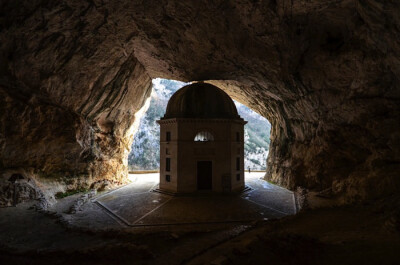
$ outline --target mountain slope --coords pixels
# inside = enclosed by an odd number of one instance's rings
[[[145,114],[141,117],[140,124],[131,148],[132,150],[128,158],[128,164],[132,170],[147,170],[159,168],[159,126],[155,121],[164,115],[169,98],[180,88],[186,83],[164,79],[153,79],[153,90],[151,95],[151,99],[149,107]],[[236,106],[241,117],[248,122],[245,127],[245,169],[249,167],[254,170],[258,170],[265,169],[266,165],[266,160],[269,148],[270,124],[267,120],[242,104],[235,102]]]

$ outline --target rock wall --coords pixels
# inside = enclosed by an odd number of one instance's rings
[[[127,52],[119,40],[120,36],[109,36],[109,31],[117,31],[112,28],[102,28],[98,23],[107,19],[107,11],[96,11],[78,3],[56,3],[52,1],[8,1],[2,4],[2,13],[0,84],[0,164],[1,172],[5,178],[16,172],[25,173],[28,169],[30,177],[36,177],[43,182],[47,178],[68,184],[64,189],[88,188],[95,183],[107,181],[117,184],[127,181],[127,157],[132,139],[132,125],[135,119],[135,113],[141,108],[151,91],[151,79],[143,67],[133,55],[131,50]]]
[[[331,189],[336,194],[343,194],[346,201],[367,199],[399,191],[400,131],[400,18],[400,5],[394,1],[375,0],[241,1],[71,1],[62,2],[48,1],[7,1],[1,4],[2,15],[0,80],[1,102],[0,144],[2,168],[31,167],[47,176],[81,175],[97,179],[104,178],[121,180],[124,173],[129,129],[134,120],[134,114],[142,105],[149,92],[150,78],[161,77],[185,81],[206,80],[223,88],[234,98],[252,108],[269,119],[272,124],[271,147],[266,178],[290,188],[302,186],[317,190]]]

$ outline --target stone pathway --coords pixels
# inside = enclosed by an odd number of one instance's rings
[[[41,264],[41,259],[55,260],[60,259],[68,261],[74,257],[95,263],[104,259],[118,257],[122,260],[131,260],[133,255],[139,264],[179,264],[195,260],[206,252],[256,227],[259,221],[286,216],[295,213],[293,193],[287,190],[261,180],[262,173],[246,174],[247,179],[246,184],[252,189],[246,193],[235,195],[224,195],[173,197],[152,191],[158,184],[158,174],[131,175],[132,183],[118,189],[95,196],[80,207],[74,214],[69,209],[85,194],[78,194],[63,198],[50,208],[50,212],[46,214],[29,209],[34,202],[21,204],[16,207],[0,209],[0,261],[2,253],[17,260],[22,258],[28,264],[31,260],[30,253],[35,253],[34,259]]]
[[[209,224],[237,222],[239,223],[280,218],[287,215],[295,214],[295,205],[293,192],[272,184],[260,179],[264,173],[246,173],[246,185],[252,189],[242,194],[230,195],[202,195],[175,197],[151,191],[158,185],[158,174],[143,174],[131,175],[133,182],[130,184],[118,189],[97,197],[91,202],[96,204],[117,221],[129,227],[185,225]]]

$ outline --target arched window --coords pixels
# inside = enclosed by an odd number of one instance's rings
[[[214,139],[213,135],[209,132],[205,131],[200,131],[202,132],[197,133],[194,139],[194,141],[214,141]]]

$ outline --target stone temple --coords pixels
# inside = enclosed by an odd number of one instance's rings
[[[213,85],[205,83],[195,83],[186,86],[175,93],[169,101],[165,115],[158,122],[160,126],[160,190],[175,193],[190,193],[198,191],[229,192],[244,190],[244,126],[246,122],[239,116],[234,102],[224,91]]]

